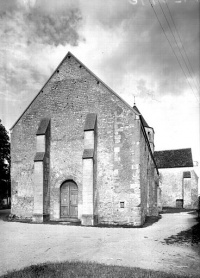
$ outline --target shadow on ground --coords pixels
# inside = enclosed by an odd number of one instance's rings
[[[196,216],[196,211],[193,209],[176,208],[167,207],[163,207],[162,212],[159,213],[162,214],[168,213],[166,214],[173,213],[179,213],[186,212],[191,214],[195,214]]]
[[[186,212],[195,216],[196,216],[196,218],[197,224],[193,226],[189,229],[181,232],[175,235],[173,235],[165,239],[164,239],[166,244],[170,245],[173,244],[180,244],[189,245],[195,248],[200,255],[200,218],[197,217],[197,211],[195,210],[186,209],[168,208],[163,208],[162,214],[165,213],[177,213]]]
[[[41,224],[60,225],[81,226],[82,226],[79,220],[77,223],[75,222],[55,221],[51,220],[43,222],[32,222],[32,219],[29,218],[25,219],[14,216],[16,215],[9,214],[9,211],[8,213],[2,216],[1,219],[5,221],[13,222],[17,222],[31,224]],[[157,216],[147,216],[143,225],[139,226],[132,226],[124,224],[101,224],[97,224],[92,227],[105,228],[144,228],[150,226],[159,221],[162,217],[161,215]]]
[[[184,243],[192,245],[199,245],[200,248],[200,221],[198,218],[197,221],[198,223],[191,228],[185,231],[182,231],[176,235],[173,235],[165,239],[164,239],[167,244],[173,244],[175,243],[184,244]]]

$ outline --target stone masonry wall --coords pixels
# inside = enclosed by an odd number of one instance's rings
[[[146,217],[148,213],[149,194],[149,182],[148,178],[149,164],[148,160],[149,154],[148,148],[144,137],[141,129],[140,134],[140,177],[141,195],[141,203],[140,207],[141,211],[141,224],[144,223]]]
[[[178,168],[174,169],[159,169],[160,174],[161,178],[162,198],[162,206],[165,207],[167,206],[172,207],[176,207],[176,199],[183,199],[182,185],[183,175],[183,169],[181,168]]]
[[[141,130],[140,143],[140,157],[141,161],[140,166],[140,175],[141,197],[141,206],[142,223],[144,223],[145,219],[146,216],[155,215],[159,214],[158,213],[157,206],[157,187],[156,183],[157,173],[155,169],[155,166],[148,148],[148,147]]]
[[[51,119],[50,165],[49,179],[50,189],[50,219],[60,219],[60,186],[66,179],[73,179],[78,184],[78,214],[80,219],[82,212],[82,158],[84,147],[84,123],[88,113],[97,113],[97,151],[95,164],[97,168],[95,199],[95,211],[98,215],[98,223],[126,223],[138,226],[139,221],[141,197],[139,183],[140,178],[139,167],[140,162],[139,155],[140,122],[136,118],[135,113],[122,101],[93,76],[72,56],[67,56],[61,65],[48,82],[34,101],[25,112],[13,129],[11,138],[12,170],[12,213],[23,216],[32,216],[33,208],[33,161],[36,150],[36,133],[40,120],[46,117]],[[124,209],[120,206],[124,202]]]
[[[157,216],[158,214],[157,200],[158,196],[157,197],[157,192],[158,182],[157,184],[158,179],[157,170],[156,172],[155,167],[152,159],[150,157],[149,174],[148,178],[149,182],[149,197],[148,214],[150,216]]]
[[[36,143],[33,150],[29,145],[28,142],[31,137],[30,133],[26,134],[26,127],[19,126],[15,131],[15,132],[11,134],[11,155],[12,159],[11,164],[11,183],[12,185],[11,190],[12,200],[11,213],[16,214],[17,216],[25,218],[25,217],[30,218],[32,217],[33,209],[33,197],[34,163],[33,161],[35,153],[35,149]],[[35,136],[33,133],[32,137]],[[26,152],[23,151],[26,149]]]
[[[197,210],[198,206],[198,177],[193,169],[191,172],[191,206],[192,208],[196,208]]]
[[[47,131],[45,138],[46,136],[46,141],[45,145],[46,147],[45,156],[43,164],[44,170],[44,206],[44,214],[49,215],[50,213],[50,179],[49,175],[50,163],[50,150],[51,132],[50,133],[51,128],[49,124]]]
[[[187,181],[187,183],[191,188],[190,190],[191,194],[189,198],[191,199],[189,200],[188,199],[188,195],[187,197],[185,196],[187,199],[187,208],[196,208],[198,193],[198,184],[197,180],[196,175],[192,169],[193,168],[189,168],[185,167],[187,168],[179,168],[159,169],[161,176],[162,199],[162,206],[165,207],[169,206],[170,207],[176,207],[176,199],[183,199],[184,202],[183,178],[183,172],[188,171],[192,172],[191,173],[191,179],[189,179],[189,184]],[[190,202],[191,205],[188,205],[188,202]]]
[[[97,156],[97,165],[98,179],[97,184],[100,185],[99,188],[98,208],[99,222],[106,223],[140,225],[140,211],[138,207],[141,201],[140,198],[140,188],[139,181],[140,183],[139,168],[139,138],[140,122],[130,112],[119,107],[114,112],[114,118],[109,120],[112,126],[107,133],[106,132],[101,141],[101,136],[98,137]],[[109,145],[109,151],[104,147]],[[98,132],[100,132],[100,128],[98,128]]]

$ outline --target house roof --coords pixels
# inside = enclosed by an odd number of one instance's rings
[[[144,118],[140,112],[136,105],[133,106],[133,107],[141,116],[141,120],[144,126],[145,127],[149,127],[149,126]]]
[[[137,113],[138,113],[140,118],[142,131],[145,138],[145,140],[147,144],[149,151],[153,161],[158,175],[159,175],[158,168],[153,154],[151,148],[145,127],[153,129],[154,128],[150,127],[149,126],[144,118],[135,104],[135,102],[133,108]]]
[[[90,70],[79,60],[70,52],[67,53],[67,54],[55,70],[47,81],[41,89],[28,106],[17,120],[10,129],[11,131],[18,122],[24,114],[32,104],[34,101],[43,90],[46,85],[50,80],[55,73],[66,59],[68,57],[72,57],[83,67],[99,82],[103,84],[107,89],[124,103],[130,110],[135,110],[133,111],[137,114],[139,114],[137,110],[133,107],[132,107],[116,93],[107,85],[99,78]]]
[[[155,151],[154,154],[155,159],[157,167],[160,168],[169,168],[188,167],[193,167],[193,163],[192,156],[191,148],[188,148],[184,149],[169,150],[161,151]]]

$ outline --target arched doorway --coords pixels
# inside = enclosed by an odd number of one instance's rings
[[[61,185],[60,192],[60,217],[63,218],[78,218],[78,188],[75,182],[71,181],[66,181]]]

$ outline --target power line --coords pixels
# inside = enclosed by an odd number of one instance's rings
[[[151,2],[151,0],[149,0],[149,2],[154,12],[154,14],[155,14],[158,21],[165,36],[175,56],[179,65],[181,68],[186,78],[186,80],[188,83],[194,95],[197,100],[198,102],[198,100],[194,92],[192,87],[191,86],[191,85],[188,81],[185,71],[184,71],[182,66],[172,46],[170,41],[167,36],[164,29],[163,28],[161,23],[153,6]]]
[[[162,7],[162,5],[161,5],[159,0],[158,1],[158,2],[162,11],[163,14],[166,20],[172,34],[174,38],[176,44],[181,55],[181,57],[182,57],[187,69],[189,74],[191,78],[192,80],[193,78],[190,72],[190,69],[189,69],[184,57],[181,51],[180,52],[180,48],[178,44],[175,36],[168,20]],[[196,86],[197,91],[198,91],[198,87]]]
[[[171,19],[173,23],[178,36],[181,43],[181,45],[182,47],[188,62],[188,63],[190,66],[193,76],[194,76],[194,74],[193,69],[187,54],[184,46],[182,42],[182,40],[176,27],[176,25],[174,21],[170,10],[168,5],[166,1],[165,2],[165,3],[169,12]],[[197,81],[195,82],[199,83],[199,81]],[[196,85],[199,86],[198,84]],[[195,80],[195,77],[194,78]]]

